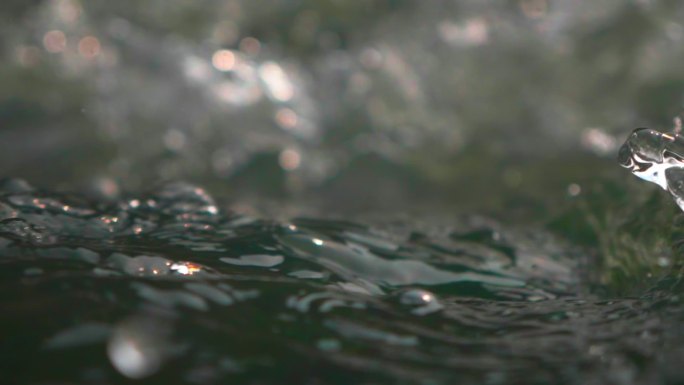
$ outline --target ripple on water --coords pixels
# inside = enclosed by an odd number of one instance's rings
[[[617,299],[609,303],[577,298],[577,252],[540,229],[509,229],[483,221],[456,223],[458,230],[440,224],[434,231],[413,222],[373,228],[343,221],[300,219],[283,223],[239,215],[220,208],[204,189],[180,183],[145,195],[89,204],[78,197],[36,191],[18,182],[4,190],[0,182],[0,307],[0,321],[7,332],[0,349],[20,383],[84,382],[89,377],[103,383],[120,381],[121,377],[159,382],[180,379],[202,383],[258,383],[307,382],[292,373],[319,373],[316,381],[323,383],[494,383],[557,383],[560,373],[586,373],[601,380],[622,373],[637,373],[667,361],[663,352],[678,357],[665,343],[680,345],[681,303],[675,293],[654,289],[643,298]],[[79,209],[78,215],[64,211],[63,203]],[[29,363],[41,366],[41,371],[25,370]]]
[[[263,267],[274,267],[281,264],[284,260],[284,257],[280,255],[274,255],[259,254],[255,255],[243,255],[238,258],[223,257],[219,260],[230,265],[240,266]]]
[[[439,285],[451,283],[468,282],[484,283],[492,285],[520,287],[525,285],[524,281],[512,278],[473,272],[453,272],[446,270],[441,270],[424,262],[416,260],[388,260],[375,255],[362,246],[351,247],[332,241],[310,236],[305,234],[287,234],[279,237],[280,242],[295,251],[296,255],[307,260],[314,261],[324,267],[344,277],[362,277],[376,283],[396,286],[417,285]]]

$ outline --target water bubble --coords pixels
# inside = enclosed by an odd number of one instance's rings
[[[400,303],[407,305],[417,305],[421,306],[428,305],[432,303],[436,302],[436,298],[433,293],[425,290],[417,289],[412,289],[414,290],[409,290],[402,293],[400,299]]]
[[[426,290],[418,289],[411,289],[401,293],[399,300],[401,304],[415,307],[410,311],[414,314],[423,316],[440,310],[444,307],[439,302],[434,294]]]

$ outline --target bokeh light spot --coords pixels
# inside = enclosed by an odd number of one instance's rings
[[[46,50],[51,53],[59,53],[64,51],[66,47],[67,43],[67,39],[65,35],[62,31],[58,30],[53,30],[46,33],[43,38],[43,44]]]
[[[245,53],[251,55],[256,55],[260,53],[261,47],[261,43],[256,38],[250,37],[246,37],[241,40],[239,46],[240,50]]]
[[[287,171],[291,171],[296,169],[300,166],[301,162],[301,156],[299,152],[293,149],[285,149],[280,153],[279,158],[279,163],[282,168]]]
[[[99,41],[96,37],[92,36],[86,36],[80,40],[78,46],[78,50],[81,55],[82,56],[87,59],[92,59],[97,56],[100,52],[101,47]]]
[[[226,72],[231,70],[235,67],[236,59],[235,54],[229,50],[218,50],[213,54],[212,59],[212,63],[214,67],[220,71]]]
[[[276,112],[275,119],[277,124],[282,128],[288,130],[294,129],[297,125],[298,121],[298,117],[296,113],[292,109],[288,108],[281,108]]]

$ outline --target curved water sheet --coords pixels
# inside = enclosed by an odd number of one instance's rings
[[[554,383],[583,384],[663,382],[682,380],[675,364],[682,358],[681,308],[677,289],[671,286],[653,290],[640,297],[602,301],[586,295],[578,265],[588,256],[539,228],[509,228],[485,219],[458,219],[430,226],[416,220],[369,226],[350,222],[299,218],[283,222],[248,217],[222,210],[202,188],[183,184],[169,185],[150,194],[107,203],[86,201],[78,196],[35,190],[24,182],[6,180],[0,187],[0,321],[3,332],[0,347],[0,370],[6,383],[121,383],[142,380],[164,383],[302,383],[345,384],[354,383],[477,384]]]

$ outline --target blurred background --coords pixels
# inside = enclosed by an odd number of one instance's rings
[[[330,0],[153,0],[147,1],[5,0],[0,17],[0,175],[20,177],[44,188],[87,191],[99,197],[114,198],[123,191],[145,190],[162,181],[183,180],[203,185],[217,196],[244,205],[274,204],[302,211],[396,209],[420,205],[527,216],[544,215],[585,193],[595,181],[632,178],[614,162],[616,149],[632,129],[641,125],[668,130],[684,101],[684,25],[684,3],[671,0],[509,0],[414,1],[402,0],[372,0],[361,2]]]

